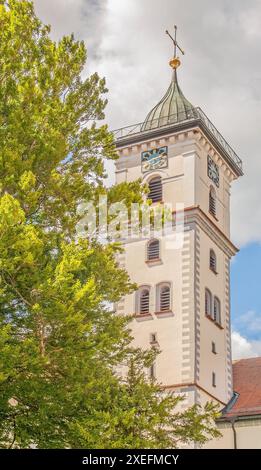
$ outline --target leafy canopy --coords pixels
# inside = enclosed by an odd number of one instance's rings
[[[0,446],[24,448],[34,446],[43,448],[94,447],[174,447],[181,442],[192,440],[204,442],[208,436],[217,434],[211,422],[216,415],[216,408],[209,404],[204,411],[194,408],[183,413],[174,412],[179,399],[171,395],[162,394],[158,385],[147,380],[144,370],[154,359],[154,351],[142,352],[132,348],[128,317],[114,315],[108,306],[136,288],[125,271],[118,266],[117,257],[120,247],[116,243],[101,244],[95,239],[77,239],[76,226],[79,219],[78,206],[83,201],[97,201],[100,194],[106,194],[110,204],[121,199],[128,205],[142,201],[144,191],[139,182],[123,184],[106,189],[104,185],[104,160],[117,158],[113,137],[106,125],[96,125],[104,117],[106,85],[96,73],[83,80],[82,75],[87,56],[84,44],[67,35],[56,43],[49,37],[50,29],[36,17],[32,3],[24,0],[0,1],[0,280]],[[127,372],[123,378],[117,373],[123,363]]]

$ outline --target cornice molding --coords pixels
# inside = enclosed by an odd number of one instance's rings
[[[226,405],[226,403],[221,400],[214,395],[212,394],[196,382],[191,382],[189,383],[182,383],[167,385],[163,385],[162,388],[164,390],[173,390],[183,388],[195,387],[207,394],[208,396],[217,401],[223,405]]]
[[[189,208],[185,209],[185,219],[184,223],[187,224],[195,223],[216,243],[230,258],[236,254],[239,250],[214,222],[210,219],[206,213],[198,206],[196,206]]]
[[[116,140],[116,148],[119,150],[125,150],[130,147],[136,147],[149,141],[154,142],[157,140],[177,137],[181,139],[180,135],[187,132],[189,136],[196,132],[201,145],[205,146],[213,154],[216,161],[220,166],[224,165],[226,166],[227,176],[232,179],[236,179],[243,174],[242,168],[239,168],[237,164],[233,162],[226,150],[211,131],[206,126],[201,119],[195,119],[193,122],[187,121],[170,126],[157,128],[145,133],[141,132],[136,134],[127,136],[123,138]]]
[[[239,250],[214,222],[210,219],[204,211],[198,206],[191,206],[184,209],[184,232],[190,231],[193,225],[197,226],[203,230],[229,258],[233,257]],[[119,240],[123,245],[133,243],[147,241],[151,238],[149,237],[136,237],[133,239],[124,240],[120,239]],[[152,231],[151,236],[163,238],[167,237],[169,235],[158,235]],[[172,213],[174,217],[173,220],[173,227],[175,227],[175,215],[181,212],[179,211],[173,211]]]

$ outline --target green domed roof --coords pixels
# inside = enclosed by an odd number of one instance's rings
[[[159,103],[150,111],[145,120],[141,128],[142,131],[154,129],[162,126],[174,124],[196,117],[196,111],[192,104],[186,99],[181,90],[178,83],[177,77],[177,73],[176,68],[173,72],[172,80],[169,87],[166,93]]]

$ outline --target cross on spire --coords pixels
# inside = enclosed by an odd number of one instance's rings
[[[185,54],[184,50],[180,47],[177,41],[177,25],[174,25],[174,39],[173,36],[168,32],[170,31],[166,30],[166,34],[169,36],[173,43],[174,49],[174,56],[172,60],[171,58],[170,65],[173,69],[175,69],[179,67],[181,63],[179,58],[177,56],[177,49],[179,49],[183,56]]]

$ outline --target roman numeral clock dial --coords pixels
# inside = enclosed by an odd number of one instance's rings
[[[157,169],[166,168],[168,165],[168,147],[159,147],[161,148],[157,148],[142,152],[141,157],[141,166],[142,172],[145,172]]]
[[[212,159],[209,155],[208,158],[208,176],[214,183],[218,188],[219,186],[219,169],[217,165]]]

